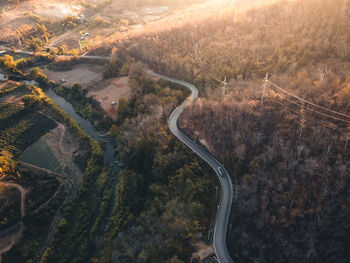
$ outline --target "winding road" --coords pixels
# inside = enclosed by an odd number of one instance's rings
[[[229,254],[226,243],[226,235],[232,201],[233,189],[231,180],[227,172],[223,166],[209,153],[200,146],[198,145],[189,137],[180,130],[177,125],[178,119],[181,114],[187,105],[197,99],[198,95],[198,91],[196,87],[187,82],[175,79],[155,73],[151,72],[152,75],[187,87],[191,91],[191,95],[179,106],[174,110],[169,118],[168,123],[169,129],[176,137],[190,148],[194,152],[211,166],[217,175],[221,185],[221,196],[219,208],[217,213],[214,231],[213,244],[214,250],[218,260],[221,263],[234,263]]]
[[[168,125],[171,132],[201,158],[210,165],[217,175],[221,185],[221,196],[220,203],[216,217],[213,240],[213,245],[216,256],[219,263],[233,263],[228,251],[226,243],[226,234],[232,202],[233,191],[231,179],[223,166],[208,152],[198,145],[189,137],[180,130],[177,125],[178,119],[187,105],[197,99],[198,95],[198,91],[195,86],[187,82],[171,78],[154,72],[150,72],[153,76],[171,81],[172,83],[176,83],[186,87],[191,91],[191,95],[180,105],[173,111],[168,121]],[[91,56],[79,56],[88,59],[98,59],[107,60],[111,57],[95,56]],[[33,55],[33,52],[21,50],[17,50],[18,53]],[[0,47],[6,50],[11,50],[7,47],[1,46]],[[73,56],[66,56],[59,56],[62,57],[74,57]]]

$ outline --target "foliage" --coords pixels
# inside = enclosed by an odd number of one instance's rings
[[[91,97],[86,97],[87,90],[82,89],[81,84],[76,83],[70,88],[65,87],[57,85],[53,86],[54,91],[59,95],[63,97],[72,104],[75,110],[82,116],[90,120],[91,123],[99,129],[107,129],[112,125],[112,121],[104,112],[98,103]]]
[[[36,96],[34,95],[26,95],[22,97],[22,100],[26,109],[33,109],[37,107],[39,107],[40,108],[42,104],[42,100]]]
[[[32,80],[36,80],[40,85],[46,88],[50,86],[49,82],[46,75],[43,72],[42,74],[42,69],[38,67],[33,67],[35,68],[32,68],[28,76],[28,78]]]
[[[21,177],[18,183],[25,187],[30,186],[31,191],[26,193],[26,216],[22,220],[25,227],[22,238],[6,253],[2,255],[4,262],[20,263],[27,262],[32,262],[40,245],[44,242],[52,221],[57,211],[63,203],[66,194],[64,188],[59,186],[58,180],[50,175],[33,170],[25,171],[21,170]],[[15,209],[18,210],[19,204]],[[50,201],[46,203],[49,199]]]
[[[196,237],[197,233],[208,229],[214,188],[211,176],[207,167],[193,156],[170,134],[166,125],[166,119],[172,109],[185,98],[186,92],[181,88],[171,89],[168,82],[159,80],[155,81],[147,76],[137,67],[130,75],[134,97],[131,101],[122,103],[126,109],[118,118],[119,126],[112,126],[111,133],[118,148],[118,159],[125,165],[125,169],[121,172],[116,194],[116,198],[112,214],[105,229],[105,248],[92,260],[110,260],[113,249],[118,254],[117,261],[142,262],[165,262],[176,256],[182,261],[188,261],[193,251],[191,240]],[[130,248],[134,250],[132,254],[128,253]]]
[[[100,145],[96,142],[91,141],[92,152],[85,171],[83,183],[74,199],[71,201],[66,203],[63,212],[63,217],[56,232],[55,237],[48,248],[45,252],[41,262],[85,262],[89,258],[92,241],[93,236],[90,236],[90,229],[93,227],[92,222],[94,222],[95,216],[95,208],[98,207],[101,201],[99,197],[103,194],[104,185],[96,184],[101,176],[106,176],[102,173],[103,161],[103,153]],[[101,180],[102,184],[106,182],[105,180]]]
[[[345,248],[349,242],[349,201],[346,191],[349,187],[349,180],[346,172],[349,168],[349,147],[347,142],[348,132],[341,132],[323,127],[325,116],[315,118],[315,114],[301,107],[294,112],[276,102],[276,90],[270,89],[266,95],[263,111],[257,98],[261,96],[261,80],[268,72],[273,74],[272,80],[297,95],[314,103],[349,115],[349,97],[350,54],[348,29],[350,25],[349,0],[333,1],[320,0],[300,1],[280,1],[282,2],[241,13],[211,17],[207,20],[166,31],[130,38],[123,45],[133,57],[149,64],[155,71],[197,83],[202,95],[210,96],[210,99],[200,99],[186,114],[181,121],[181,126],[188,134],[204,143],[226,165],[235,185],[235,193],[229,227],[227,244],[235,262],[345,262],[349,256]],[[221,81],[226,75],[231,93],[222,99],[222,92],[212,89],[221,86]],[[349,128],[347,123],[337,121],[332,127],[345,130]],[[293,110],[297,108],[286,99],[281,101]],[[311,115],[315,122],[306,120]]]
[[[124,73],[124,74],[128,72],[122,72],[125,71],[125,67],[127,59],[127,57],[125,51],[121,50],[119,50],[118,49],[117,54],[115,57],[111,58],[107,65],[106,69],[103,73],[103,77],[106,78],[116,77],[119,76]],[[124,65],[124,69],[123,67]]]
[[[16,74],[20,72],[17,70],[17,66],[15,60],[14,62],[13,57],[7,54],[1,57],[0,58],[0,67],[1,67],[5,70],[11,73],[12,73]]]
[[[11,153],[15,158],[19,156],[26,148],[38,139],[48,131],[55,127],[56,127],[56,123],[47,117],[42,114],[38,112],[33,112],[27,111],[21,106],[12,104],[4,103],[0,103],[0,124],[1,128],[0,133],[0,148],[5,149]]]
[[[3,177],[5,177],[11,175],[15,175],[16,168],[16,164],[14,160],[12,159],[12,155],[7,151],[6,150],[2,150],[0,153],[0,178]]]

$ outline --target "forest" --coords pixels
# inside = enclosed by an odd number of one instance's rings
[[[133,98],[129,101],[121,101],[118,110],[118,124],[112,126],[111,133],[117,146],[119,162],[126,165],[119,176],[115,205],[105,230],[106,232],[104,248],[93,258],[92,262],[109,262],[112,258],[118,262],[187,262],[198,259],[192,259],[193,243],[201,240],[200,236],[207,235],[209,229],[212,210],[217,204],[211,197],[215,195],[215,178],[204,164],[173,137],[167,128],[166,121],[172,109],[185,98],[188,92],[182,87],[173,85],[166,81],[152,79],[144,73],[138,65],[131,67],[129,75],[133,93]]]
[[[231,175],[235,191],[227,243],[233,259],[237,262],[346,262],[349,257],[348,249],[350,225],[349,198],[346,193],[349,186],[349,115],[350,37],[348,30],[350,23],[350,5],[348,1],[313,0],[309,1],[284,1],[268,6],[251,10],[244,14],[238,13],[221,17],[213,17],[204,23],[192,24],[172,30],[135,37],[125,41],[122,45],[134,58],[144,61],[154,70],[196,83],[202,96],[195,104],[186,111],[179,125],[193,138],[199,140],[221,160]],[[263,105],[260,104],[265,74],[269,73]],[[228,83],[225,96],[222,95],[221,82],[226,77]]]
[[[213,214],[218,200],[214,200],[216,179],[205,165],[171,135],[167,127],[167,119],[171,111],[188,96],[188,90],[169,82],[152,78],[143,71],[142,65],[129,60],[128,73],[133,97],[129,100],[121,99],[118,105],[118,116],[114,123],[104,118],[98,103],[91,98],[86,98],[86,91],[77,83],[70,88],[56,84],[46,78],[37,67],[27,75],[32,79],[40,80],[43,88],[49,86],[72,103],[79,114],[90,119],[96,127],[103,130],[110,128],[111,135],[117,148],[117,160],[124,168],[118,177],[106,164],[102,167],[101,145],[86,137],[77,124],[71,121],[69,116],[48,99],[38,87],[34,89],[43,98],[45,107],[50,107],[54,118],[67,124],[70,129],[83,140],[82,148],[88,151],[76,160],[85,172],[84,180],[75,195],[64,203],[61,209],[62,216],[53,239],[43,254],[41,262],[110,262],[116,256],[118,262],[167,262],[198,262],[198,258],[192,258],[195,244],[206,239],[213,222]],[[21,245],[6,256],[6,260],[30,260],[30,254],[24,254]],[[115,60],[106,68],[110,73],[120,75],[119,66],[126,64],[124,60],[120,63]],[[131,239],[135,243],[130,247]],[[117,69],[113,63],[118,63]]]
[[[98,103],[89,97],[78,83],[68,88],[48,80],[39,68],[25,69],[34,65],[32,60],[13,61],[10,56],[0,57],[0,65],[9,73],[20,74],[38,81],[42,87],[50,87],[71,102],[78,113],[88,119],[101,130],[109,131],[117,150],[115,159],[124,168],[118,177],[102,162],[103,145],[91,140],[67,114],[50,100],[40,97],[40,104],[33,96],[24,99],[28,112],[42,103],[58,121],[64,122],[81,141],[83,152],[76,160],[85,173],[83,183],[72,198],[63,204],[56,234],[43,254],[41,262],[90,262],[94,263],[125,262],[200,262],[192,256],[197,242],[208,241],[218,202],[214,197],[217,180],[211,169],[175,138],[168,130],[167,120],[172,110],[186,98],[188,91],[181,86],[151,77],[144,72],[144,63],[157,72],[194,83],[200,91],[200,98],[184,111],[178,124],[182,130],[213,154],[226,168],[232,179],[234,192],[227,236],[227,245],[234,262],[347,262],[350,257],[348,246],[350,242],[349,180],[350,156],[349,134],[350,129],[350,2],[346,0],[280,1],[244,12],[219,13],[207,19],[162,31],[132,36],[111,46],[98,47],[89,54],[108,53],[114,47],[118,53],[105,66],[104,78],[128,76],[132,93],[131,100],[121,99],[118,104],[117,121],[107,118]],[[23,37],[30,39],[25,45],[34,50],[50,41],[54,30],[62,31],[73,22],[68,19],[66,24],[52,24],[28,13],[32,20],[38,20],[37,31],[23,32]],[[34,252],[21,243],[4,258],[13,262],[29,262]],[[62,49],[48,50],[49,54],[40,60],[68,66],[77,60],[59,62],[56,55],[67,53]],[[5,109],[20,117],[22,107]],[[164,5],[182,5],[184,1],[165,1]],[[156,1],[133,1],[138,4],[150,4]],[[41,220],[29,234],[34,236]],[[40,95],[42,91],[34,87],[35,92]],[[36,214],[33,219],[40,218],[46,224],[45,220]],[[46,211],[49,219],[53,211]],[[223,80],[228,82],[223,90]]]

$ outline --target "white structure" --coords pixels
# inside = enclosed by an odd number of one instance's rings
[[[33,85],[38,86],[38,82],[34,81],[35,80],[27,81],[29,80],[24,80],[22,83],[26,85]]]
[[[222,82],[223,88],[222,86],[223,97],[224,97],[226,92],[226,88],[227,84],[228,84],[226,80],[226,75],[225,78]]]
[[[144,12],[147,14],[152,14],[153,12],[150,8],[146,8]]]
[[[1,82],[6,81],[7,81],[7,79],[5,75],[1,73],[0,74],[0,81],[3,81]]]

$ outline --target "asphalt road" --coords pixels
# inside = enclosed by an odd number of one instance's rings
[[[198,91],[196,87],[187,82],[175,79],[152,72],[153,75],[184,86],[191,90],[191,95],[179,106],[173,111],[168,121],[168,125],[171,132],[194,152],[211,166],[217,175],[221,185],[221,196],[220,203],[216,217],[213,240],[213,246],[217,258],[220,263],[234,263],[228,252],[226,242],[226,236],[229,217],[231,208],[233,191],[231,179],[223,166],[210,154],[194,142],[193,140],[178,129],[177,122],[179,117],[187,105],[198,98]],[[79,56],[91,59],[99,59],[108,60],[110,57],[94,56]],[[17,53],[33,55],[33,52],[18,50]],[[9,50],[9,47],[0,46],[1,49]],[[73,57],[71,56],[59,56],[62,57]]]
[[[233,191],[231,179],[223,166],[209,153],[197,144],[180,130],[177,125],[178,119],[185,107],[198,98],[198,91],[196,87],[187,82],[171,78],[152,72],[153,75],[184,86],[191,90],[191,95],[179,106],[173,111],[168,121],[168,125],[171,132],[194,152],[211,166],[219,178],[221,186],[221,196],[219,208],[216,217],[213,241],[214,250],[217,258],[220,263],[234,263],[228,252],[226,242],[226,236],[229,217],[231,208]]]

